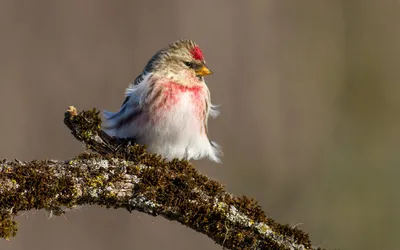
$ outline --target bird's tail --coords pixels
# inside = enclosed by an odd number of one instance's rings
[[[104,119],[102,128],[104,132],[111,136],[115,137],[116,135],[116,127],[118,120],[118,115],[120,111],[116,112],[103,111],[103,115]]]

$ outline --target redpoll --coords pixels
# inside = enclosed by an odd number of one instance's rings
[[[213,117],[218,116],[218,111],[211,103],[209,90],[202,76],[213,74],[207,67],[201,49],[192,40],[178,40],[157,52],[149,61],[143,71],[125,91],[125,99],[118,112],[114,113],[105,111],[103,115],[105,119],[103,129],[108,135],[119,138],[128,138],[139,144],[145,144],[149,152],[160,154],[168,159],[176,158],[189,160],[207,157],[218,163],[220,150],[217,144],[209,140],[207,126],[209,114]]]

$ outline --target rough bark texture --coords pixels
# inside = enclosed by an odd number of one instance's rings
[[[175,160],[168,162],[159,156],[147,153],[144,147],[126,141],[114,140],[101,131],[101,121],[96,110],[78,112],[72,106],[65,114],[64,122],[70,128],[73,135],[95,153],[83,153],[73,159],[66,161],[49,160],[25,162],[4,160],[0,162],[0,237],[8,239],[16,234],[17,226],[13,218],[18,212],[36,209],[45,209],[56,215],[64,214],[65,209],[83,205],[98,205],[110,208],[124,208],[129,211],[136,210],[155,216],[160,215],[167,219],[176,221],[210,237],[217,243],[228,249],[313,249],[307,234],[299,229],[279,224],[267,217],[255,201],[246,197],[240,197],[227,193],[222,185],[199,173],[192,164],[186,161]]]

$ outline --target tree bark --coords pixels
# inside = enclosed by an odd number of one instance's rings
[[[27,211],[35,209],[44,209],[55,215],[65,214],[65,208],[73,208],[84,205],[99,205],[108,208],[123,208],[129,211],[137,210],[155,216],[160,215],[167,219],[176,221],[208,236],[226,249],[314,249],[307,234],[297,228],[277,223],[272,218],[267,218],[260,207],[255,201],[244,196],[238,197],[225,191],[222,185],[197,171],[191,163],[181,160],[167,161],[160,156],[147,153],[144,147],[127,140],[118,140],[110,137],[101,130],[101,120],[96,109],[78,113],[75,108],[71,107],[66,113],[64,121],[76,138],[95,153],[85,152],[73,159],[65,161],[50,160],[23,162],[18,160],[10,161],[0,160],[0,237],[7,239],[16,235],[17,226],[13,218],[21,211]]]

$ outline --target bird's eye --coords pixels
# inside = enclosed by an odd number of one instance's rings
[[[193,67],[193,63],[189,62],[184,61],[186,62],[183,63],[188,67],[192,68]]]

